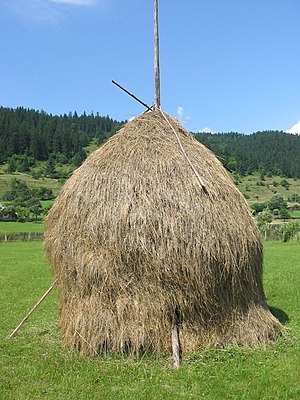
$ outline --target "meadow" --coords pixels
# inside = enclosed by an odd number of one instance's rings
[[[300,179],[279,177],[280,176],[265,177],[263,181],[261,179],[259,173],[253,173],[253,174],[241,177],[238,178],[235,182],[239,190],[243,193],[247,200],[250,205],[258,202],[260,203],[268,201],[270,198],[276,194],[282,195],[286,199],[293,194],[300,195]],[[280,182],[287,181],[288,186],[282,186]]]
[[[8,222],[0,221],[0,233],[14,233],[31,232],[35,232],[40,233],[44,231],[44,222],[42,221],[34,221],[22,223],[20,222]]]
[[[296,210],[291,213],[292,218],[299,219],[300,219],[300,210]]]
[[[278,176],[267,177],[266,176],[262,182],[259,173],[255,173],[245,176],[237,176],[233,172],[232,177],[240,191],[244,194],[247,200],[250,205],[257,202],[264,202],[268,200],[277,193],[281,195],[286,199],[293,194],[300,195],[300,179],[292,178],[286,178]],[[10,174],[6,173],[6,165],[0,165],[0,202],[3,202],[4,193],[9,190],[12,178],[16,178],[19,179],[26,183],[30,189],[45,187],[52,189],[55,196],[57,196],[62,186],[62,181],[58,179],[53,179],[46,177],[38,179],[35,179],[29,174],[17,172]],[[85,150],[89,153],[97,148],[94,143]],[[65,165],[63,172],[71,170],[71,165]],[[282,186],[280,183],[285,179],[289,187]],[[54,202],[50,201],[51,203],[43,202],[44,207]],[[56,167],[57,171],[62,167]]]
[[[42,187],[46,187],[52,189],[54,195],[58,195],[62,184],[58,179],[52,179],[47,177],[39,179],[34,179],[31,175],[23,173],[16,172],[12,174],[4,173],[4,166],[0,167],[0,199],[2,199],[4,195],[10,188],[11,183],[12,179],[18,179],[26,183],[29,188],[33,189]]]
[[[285,324],[287,335],[273,344],[254,349],[234,347],[223,349],[207,349],[191,355],[184,354],[182,367],[178,371],[171,368],[171,359],[167,356],[157,358],[151,354],[140,359],[113,356],[99,357],[90,359],[78,355],[73,351],[63,346],[58,326],[59,305],[56,290],[52,292],[13,339],[8,339],[9,335],[29,310],[52,283],[51,269],[44,257],[42,241],[32,242],[10,242],[0,243],[0,313],[1,317],[0,330],[0,400],[46,399],[113,400],[123,399],[150,400],[197,399],[216,400],[220,399],[257,400],[300,399],[300,319],[299,315],[300,297],[300,248],[298,243],[266,242],[264,246],[264,285],[269,305],[273,313]]]

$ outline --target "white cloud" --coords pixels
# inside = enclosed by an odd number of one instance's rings
[[[186,115],[184,108],[182,106],[178,106],[177,109],[177,118],[183,123],[184,123],[190,120],[191,119],[190,116]]]
[[[36,0],[5,0],[3,4],[12,12],[26,22],[39,22],[37,23],[49,22],[54,23],[58,21],[60,14],[48,1]]]
[[[56,23],[60,21],[63,16],[62,10],[60,6],[93,6],[99,4],[103,4],[104,0],[3,0],[3,4],[10,10],[19,17],[26,22],[31,23],[33,22],[38,23]]]
[[[177,114],[179,118],[183,118],[184,112],[184,110],[182,106],[178,106],[177,109]]]
[[[97,3],[97,0],[48,0],[53,3],[64,4],[75,5],[82,6],[86,6],[93,5]]]
[[[199,132],[206,133],[213,133],[212,129],[209,127],[204,127],[200,129]]]
[[[300,121],[299,121],[289,129],[285,131],[288,133],[295,134],[298,134],[299,136],[300,132]]]

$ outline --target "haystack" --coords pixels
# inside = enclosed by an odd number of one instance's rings
[[[175,318],[179,324],[181,348],[188,353],[204,346],[235,344],[255,345],[274,339],[283,327],[272,315],[267,307],[262,284],[262,246],[259,233],[246,202],[233,183],[222,165],[211,152],[182,127],[178,121],[167,115],[168,120],[175,129],[190,160],[205,184],[204,189],[183,154],[176,137],[160,111],[148,112],[128,123],[104,145],[89,156],[65,184],[47,218],[45,244],[47,253],[58,281],[61,313],[60,320],[65,343],[85,354],[94,355],[105,351],[122,352],[154,351],[159,353],[170,351],[172,326]]]

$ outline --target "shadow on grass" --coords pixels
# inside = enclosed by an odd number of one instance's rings
[[[273,307],[269,307],[270,312],[284,325],[285,324],[288,322],[289,322],[289,316],[282,310],[278,308]]]

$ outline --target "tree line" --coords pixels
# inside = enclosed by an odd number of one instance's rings
[[[18,171],[23,172],[29,171],[36,161],[47,161],[48,176],[51,176],[55,163],[71,163],[76,166],[80,165],[86,156],[85,148],[93,139],[99,146],[104,142],[127,121],[115,121],[111,117],[84,113],[80,116],[75,112],[58,116],[21,107],[15,109],[0,107],[0,165],[8,161],[8,172]],[[300,136],[288,134],[282,131],[264,131],[247,135],[233,132],[213,134],[209,133],[194,133],[195,137],[214,152],[226,168],[241,175],[247,175],[257,171],[264,175],[277,175],[300,178]]]
[[[300,177],[300,136],[286,133],[282,131],[264,131],[247,135],[236,133],[220,133],[216,134],[206,133],[195,133],[196,138],[215,153],[223,164],[231,171],[235,171],[241,175],[248,175],[256,171],[260,172],[262,176],[267,175],[275,175],[298,178]]]
[[[83,148],[90,143],[92,139],[96,140],[99,145],[115,132],[124,122],[114,120],[108,116],[100,116],[99,113],[87,115],[84,111],[83,115],[78,116],[76,112],[58,116],[47,113],[43,111],[37,111],[20,107],[15,109],[0,107],[0,164],[6,162],[14,155],[24,156],[22,160],[14,160],[22,163],[23,172],[30,167],[31,160],[45,161],[51,158],[59,156],[69,162],[76,157],[81,161],[86,155]]]

